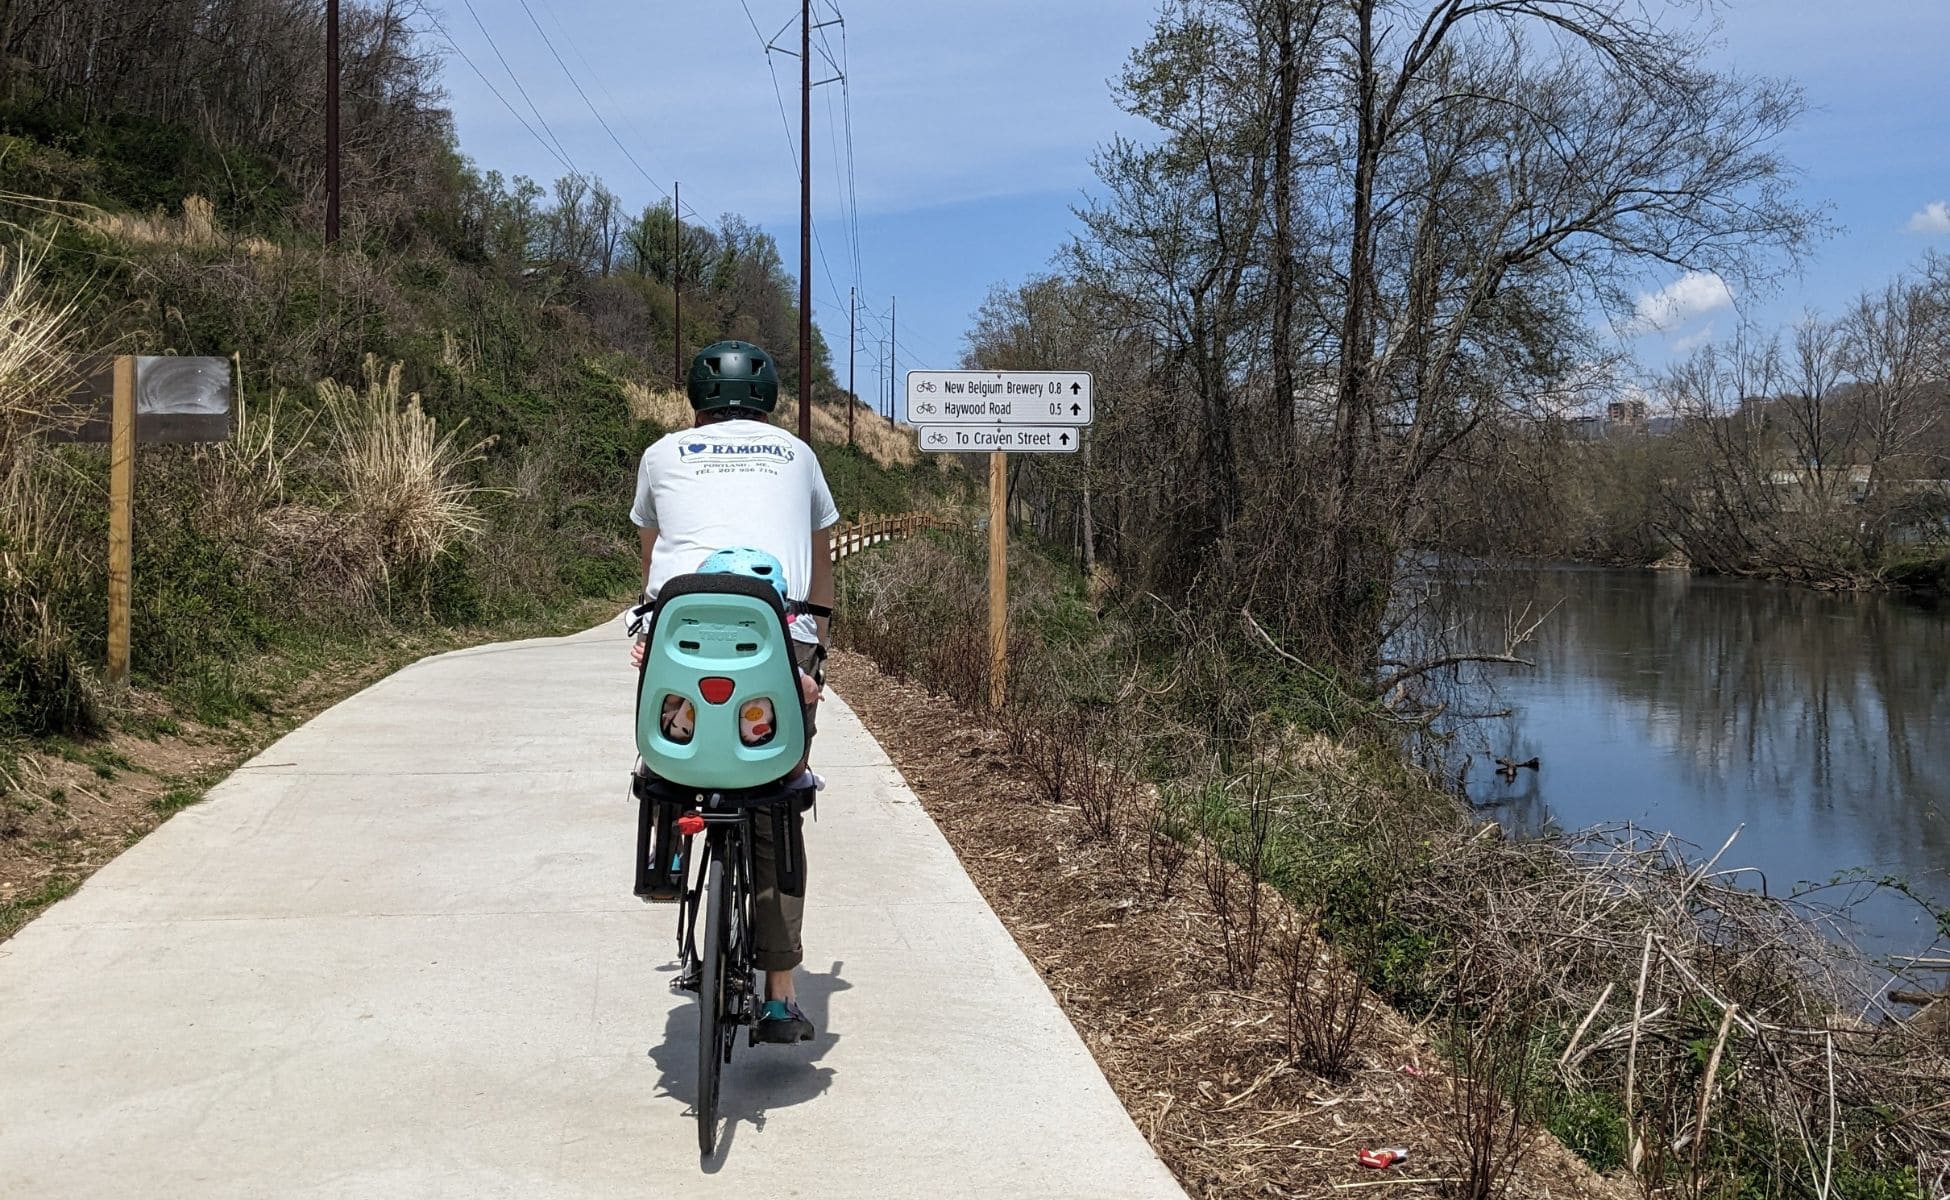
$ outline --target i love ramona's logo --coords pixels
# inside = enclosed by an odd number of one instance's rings
[[[795,461],[796,453],[791,447],[778,443],[758,442],[754,443],[736,442],[691,441],[679,444],[679,461],[690,462],[700,459],[721,460],[768,460],[785,463]]]

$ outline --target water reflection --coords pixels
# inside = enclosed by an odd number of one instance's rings
[[[1950,904],[1950,625],[1944,615],[1877,597],[1839,596],[1788,587],[1656,573],[1567,568],[1477,569],[1426,590],[1422,619],[1398,642],[1406,658],[1441,639],[1477,647],[1498,647],[1514,614],[1551,612],[1523,653],[1537,669],[1465,668],[1449,682],[1464,685],[1479,708],[1487,694],[1508,716],[1469,723],[1449,752],[1451,769],[1466,769],[1469,797],[1519,832],[1627,821],[1672,832],[1711,851],[1738,825],[1746,827],[1723,863],[1756,867],[1774,892],[1855,869],[1903,877],[1938,903]],[[1910,906],[1878,902],[1858,913],[1876,941],[1920,948],[1933,932]],[[1521,761],[1537,755],[1542,768],[1508,778],[1492,773],[1495,755]]]

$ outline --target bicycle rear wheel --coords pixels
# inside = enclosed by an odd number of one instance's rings
[[[728,896],[723,862],[714,854],[700,890],[700,902],[704,905],[705,935],[699,954],[701,965],[699,1011],[697,1120],[700,1152],[707,1157],[714,1152],[718,1117],[719,1086],[723,1057],[726,987],[725,939]]]

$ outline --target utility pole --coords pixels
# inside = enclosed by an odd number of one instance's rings
[[[857,295],[857,285],[849,288],[849,303],[848,402],[847,411],[848,447],[852,450],[855,440],[854,429],[857,394],[854,389],[854,367]]]
[[[812,436],[812,407],[814,399],[812,372],[811,306],[812,236],[810,126],[811,116],[811,0],[802,0],[802,30],[801,49],[802,83],[801,164],[801,245],[799,283],[799,438],[809,444]]]
[[[339,237],[340,225],[339,34],[339,0],[326,0],[326,203],[324,240],[327,245],[335,244]]]
[[[897,333],[897,297],[892,297],[890,313],[890,363],[889,370],[890,382],[888,419],[891,423],[895,419],[896,407],[896,399],[900,389],[900,383],[897,365],[898,348]]]
[[[681,182],[673,181],[673,241],[672,282],[674,306],[673,329],[673,376],[680,390],[684,387],[685,376],[682,361],[683,338],[682,329],[681,280],[682,228],[681,195]]]

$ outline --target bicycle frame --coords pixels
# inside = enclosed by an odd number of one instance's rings
[[[779,786],[735,792],[702,792],[650,778],[639,795],[645,819],[639,819],[637,869],[639,888],[648,869],[651,835],[648,815],[657,803],[676,803],[681,814],[691,814],[703,820],[702,833],[683,836],[681,858],[685,887],[679,905],[678,952],[682,969],[699,961],[695,933],[703,899],[701,892],[712,861],[735,863],[736,877],[743,884],[736,909],[740,929],[750,930],[755,868],[753,857],[753,822],[770,818],[774,806],[791,802],[792,793]],[[704,838],[700,855],[698,837]]]
[[[740,948],[739,960],[725,965],[732,978],[748,981],[752,972],[750,939],[754,870],[751,828],[755,810],[742,806],[715,812],[702,807],[697,810],[706,822],[703,834],[686,838],[683,852],[688,881],[679,906],[678,951],[681,976],[687,975],[693,965],[702,962],[695,936],[705,901],[704,889],[712,862],[724,862],[734,899],[732,910],[736,946]],[[753,1015],[749,1010],[731,1014],[737,1024],[749,1024]],[[691,860],[699,835],[705,840],[693,871]]]

